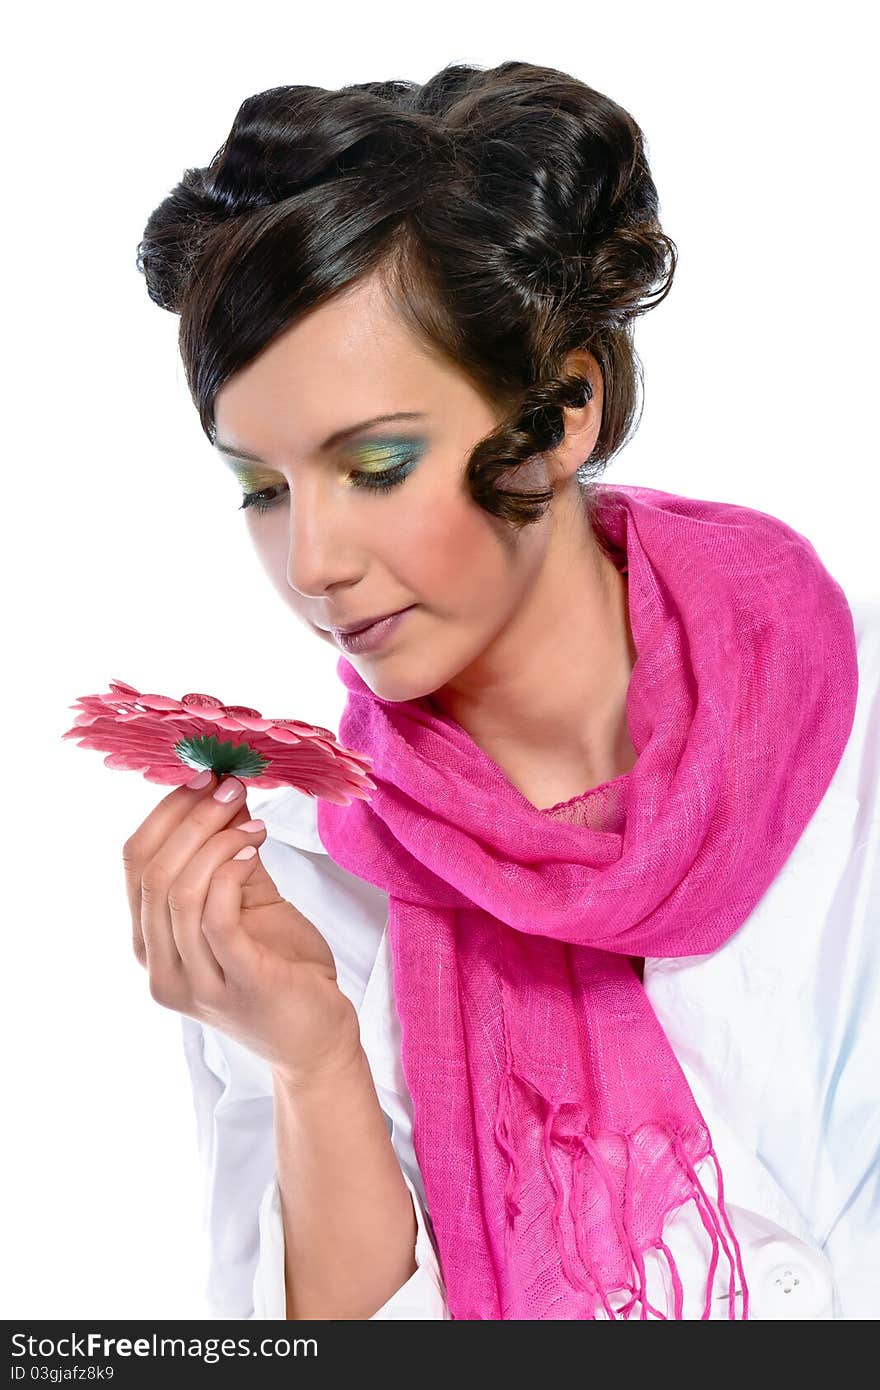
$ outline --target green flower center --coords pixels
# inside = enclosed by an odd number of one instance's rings
[[[174,750],[182,762],[196,770],[212,769],[218,776],[233,775],[243,778],[259,776],[271,761],[245,742],[235,744],[230,741],[220,741],[214,734],[205,736],[184,738],[174,745]]]

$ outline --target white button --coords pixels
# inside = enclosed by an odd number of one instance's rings
[[[828,1260],[822,1252],[793,1237],[784,1240],[771,1238],[753,1245],[747,1255],[744,1250],[744,1262],[750,1296],[750,1315],[759,1320],[820,1320],[833,1318],[833,1278]]]

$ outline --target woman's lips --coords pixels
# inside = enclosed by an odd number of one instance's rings
[[[375,650],[387,640],[416,605],[412,605],[407,608],[378,621],[358,631],[347,634],[331,629],[332,635],[340,647],[347,652],[362,652]]]

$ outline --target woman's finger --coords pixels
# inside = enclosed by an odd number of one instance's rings
[[[176,788],[162,799],[123,846],[123,860],[126,890],[131,917],[133,946],[137,957],[143,965],[148,964],[142,921],[142,879],[147,866],[168,838],[188,816],[200,799],[211,797],[216,787],[216,779],[212,773],[209,783],[203,788],[194,790],[184,785]]]
[[[243,985],[255,979],[259,968],[261,951],[259,946],[241,927],[243,889],[250,880],[264,871],[256,845],[242,847],[239,853],[244,854],[249,847],[256,852],[242,859],[234,855],[226,860],[212,875],[202,915],[202,933],[228,984]]]
[[[224,970],[203,930],[206,907],[213,882],[237,852],[250,846],[255,848],[266,839],[265,825],[254,832],[244,831],[234,825],[213,836],[197,853],[168,890],[168,904],[172,935],[195,998],[209,999],[226,983]],[[243,883],[252,874],[257,858],[253,856],[234,862],[234,879]],[[230,900],[230,910],[235,912],[236,926],[241,916],[241,887]]]
[[[188,814],[174,823],[170,832],[143,869],[140,876],[141,905],[140,918],[152,988],[167,996],[170,990],[179,991],[183,961],[176,944],[168,901],[168,896],[177,880],[184,876],[193,859],[211,838],[236,820],[240,822],[248,818],[245,796],[246,788],[237,778],[225,778],[214,790],[235,792],[233,799],[219,800],[207,790],[201,794],[189,792],[190,797]]]

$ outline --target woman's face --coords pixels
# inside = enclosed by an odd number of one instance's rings
[[[343,655],[330,627],[352,625],[414,605],[377,651],[343,654],[376,696],[394,701],[416,699],[460,678],[467,682],[499,642],[511,646],[544,561],[551,532],[550,514],[518,534],[473,503],[463,481],[469,450],[497,423],[488,405],[461,374],[431,358],[407,333],[375,281],[369,279],[336,301],[319,307],[280,336],[220,389],[214,406],[218,445],[228,445],[237,457],[220,453],[246,495],[267,489],[268,511],[249,505],[243,515],[260,562],[279,595],[315,635]],[[327,438],[375,417],[404,412],[413,417],[373,424],[327,446]],[[539,476],[524,468],[515,479],[516,487],[545,486],[548,478],[541,463]]]

